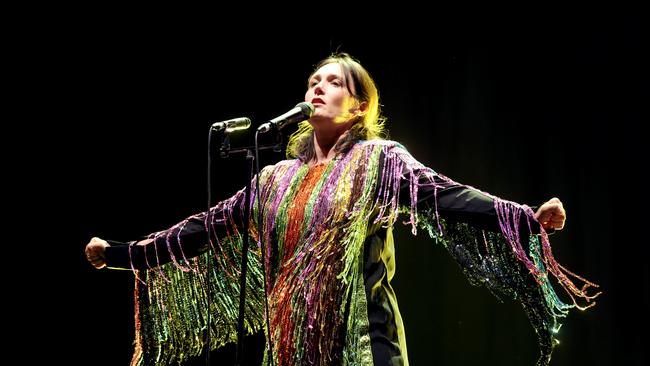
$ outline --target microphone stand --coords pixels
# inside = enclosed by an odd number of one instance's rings
[[[276,140],[273,144],[258,146],[257,141],[257,133],[255,137],[255,146],[250,146],[232,149],[230,145],[229,131],[226,128],[221,135],[221,142],[219,150],[219,156],[224,159],[228,158],[232,155],[244,155],[247,163],[248,178],[246,181],[244,200],[244,220],[240,283],[240,294],[239,309],[237,331],[236,366],[243,366],[244,315],[245,311],[246,281],[248,260],[249,242],[250,201],[251,183],[253,176],[254,161],[256,163],[258,182],[259,182],[259,162],[258,151],[263,150],[272,150],[275,152],[281,152],[282,138],[280,133],[276,134]],[[211,315],[209,310],[211,301],[211,292],[208,284],[208,328],[206,347],[207,348],[206,357],[207,366],[210,366],[210,327]],[[211,184],[211,153],[210,151],[208,159],[208,222],[211,223],[211,193],[212,189]],[[267,326],[267,330],[270,332],[268,325],[268,303],[266,281],[266,270],[263,271]],[[208,237],[210,240],[210,229],[212,225],[207,224]],[[262,242],[262,231],[257,231],[261,242]],[[211,273],[209,265],[211,261],[208,259],[208,274]],[[211,136],[209,139],[209,149],[211,150]],[[214,130],[210,129],[210,137]],[[262,267],[266,262],[262,259]],[[259,183],[257,188],[259,198]],[[261,222],[258,222],[258,226],[261,226]],[[261,218],[261,207],[259,213]]]

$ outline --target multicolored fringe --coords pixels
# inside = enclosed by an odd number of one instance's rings
[[[569,272],[554,260],[546,234],[542,228],[538,236],[520,232],[523,219],[530,229],[535,225],[534,214],[530,208],[493,197],[500,232],[489,232],[476,229],[466,224],[446,222],[438,213],[437,191],[459,184],[421,165],[400,144],[375,139],[357,144],[348,152],[333,159],[323,171],[306,203],[299,236],[292,232],[286,244],[290,207],[310,167],[298,160],[283,161],[262,171],[260,182],[263,236],[266,252],[262,253],[255,229],[259,208],[257,202],[249,202],[252,208],[251,234],[259,243],[249,255],[249,277],[247,283],[246,326],[250,333],[264,328],[264,302],[262,259],[266,268],[272,355],[276,365],[344,365],[369,366],[373,365],[363,274],[363,251],[365,240],[377,227],[392,228],[400,212],[406,212],[414,235],[420,226],[445,245],[472,283],[484,285],[496,294],[506,294],[521,302],[539,338],[541,353],[538,365],[548,364],[561,317],[572,307],[583,309],[593,305],[594,295],[587,295],[587,288],[597,286]],[[234,212],[243,212],[243,191],[234,196],[211,209],[211,227],[222,234],[210,243],[214,256],[206,254],[194,259],[172,257],[172,263],[138,273],[142,280],[136,293],[138,331],[133,364],[167,365],[201,353],[207,331],[211,332],[211,350],[235,339],[239,290],[238,284],[242,217],[235,217]],[[188,220],[202,220],[208,224],[208,217],[202,213],[163,232],[152,234],[152,239],[166,241],[168,250],[183,241],[182,232]],[[564,304],[555,293],[549,280],[549,273],[558,279],[573,301],[572,305]],[[421,188],[434,191],[430,209],[418,212],[418,192]],[[205,317],[208,297],[206,287],[212,293],[210,311],[214,318],[208,331]],[[400,194],[407,194],[411,201],[407,207],[400,207]],[[586,283],[580,290],[575,286],[568,275]],[[205,263],[212,260],[212,270],[208,274]],[[583,298],[588,305],[578,305],[576,298]],[[402,349],[404,361],[408,365],[406,350]],[[404,184],[408,184],[408,192],[400,192]]]
[[[166,365],[183,362],[203,352],[208,330],[210,334],[210,349],[215,349],[227,343],[236,341],[239,297],[239,284],[242,238],[235,224],[236,219],[241,223],[241,217],[237,218],[232,215],[234,205],[243,205],[243,190],[232,198],[217,205],[211,211],[213,230],[224,228],[227,235],[210,243],[214,254],[207,252],[195,258],[186,259],[184,253],[182,259],[172,257],[172,263],[142,271],[136,271],[136,342],[132,365]],[[248,268],[245,319],[246,332],[250,334],[263,329],[263,291],[261,257],[258,248],[252,245],[248,257]],[[152,240],[166,243],[168,250],[182,242],[181,234],[184,226],[190,220],[208,221],[206,213],[191,217],[166,231],[149,235]],[[210,293],[210,330],[206,316],[208,305],[208,293]],[[211,261],[209,271],[207,261]]]
[[[601,293],[588,294],[589,288],[599,286],[571,272],[557,263],[553,256],[547,234],[534,217],[534,213],[530,207],[501,199],[471,187],[466,186],[493,199],[498,221],[500,232],[492,232],[474,228],[465,223],[447,222],[441,218],[435,205],[426,211],[418,214],[416,198],[418,189],[424,186],[433,187],[434,192],[442,188],[461,185],[421,165],[400,147],[393,152],[400,157],[395,159],[400,162],[393,173],[398,175],[400,170],[410,177],[411,197],[410,222],[416,235],[416,226],[425,228],[431,237],[436,239],[446,247],[472,284],[485,286],[496,296],[507,295],[521,303],[531,322],[538,337],[540,348],[540,356],[536,365],[549,365],[553,347],[559,343],[555,337],[561,325],[559,319],[565,317],[571,307],[583,310],[595,305],[594,299]],[[558,297],[550,282],[549,273],[555,277],[571,299],[573,304],[566,304]],[[567,275],[572,276],[584,284],[579,290]],[[582,298],[585,304],[579,304],[576,298]],[[533,228],[539,231],[538,235],[533,234]]]
[[[292,167],[279,169],[295,172],[291,178],[282,180],[271,191],[280,193],[271,200],[266,200],[264,230],[270,242],[272,236],[279,254],[277,258],[288,258],[283,263],[270,263],[278,268],[277,274],[269,282],[275,285],[270,289],[271,307],[271,327],[275,350],[274,357],[277,365],[296,365],[300,364],[319,365],[372,365],[372,357],[367,329],[368,325],[363,286],[361,254],[367,231],[367,227],[377,175],[367,167],[376,167],[381,150],[357,148],[329,163],[306,203],[298,247],[285,246],[289,208],[310,167],[299,161],[294,161]],[[354,318],[345,314],[357,314]]]

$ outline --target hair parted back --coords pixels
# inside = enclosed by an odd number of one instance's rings
[[[354,58],[347,53],[337,52],[324,59],[317,64],[307,80],[309,80],[317,70],[328,64],[335,63],[340,64],[349,93],[360,103],[367,102],[367,111],[362,115],[357,117],[348,133],[334,148],[336,153],[345,152],[357,142],[361,140],[380,139],[385,137],[385,119],[381,114],[381,107],[379,103],[379,94],[375,83],[367,70]],[[286,152],[288,158],[298,158],[306,163],[315,159],[316,155],[313,138],[313,128],[307,120],[299,123],[297,131],[290,136]]]

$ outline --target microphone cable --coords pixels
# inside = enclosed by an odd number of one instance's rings
[[[207,202],[206,229],[208,244],[209,245],[208,254],[206,258],[206,281],[208,285],[204,284],[207,292],[207,307],[206,311],[207,325],[207,329],[206,342],[204,347],[206,366],[211,366],[210,361],[211,325],[211,313],[210,309],[211,301],[211,289],[210,285],[211,263],[211,257],[213,252],[211,236],[212,218],[212,213],[211,209],[212,203],[212,179],[211,175],[212,157],[212,137],[213,129],[211,126],[208,137],[207,177]],[[200,264],[200,260],[196,262]]]
[[[256,187],[256,193],[258,212],[258,218],[257,222],[258,230],[258,239],[261,245],[262,256],[262,265],[264,281],[265,314],[266,322],[268,350],[269,354],[267,359],[269,366],[273,366],[273,344],[270,329],[268,297],[267,277],[267,273],[265,257],[266,253],[263,234],[263,227],[262,223],[263,217],[263,212],[261,204],[261,198],[259,182],[260,177],[259,156],[259,148],[258,141],[259,131],[256,131],[254,139],[255,141],[255,163],[256,177],[255,181]]]

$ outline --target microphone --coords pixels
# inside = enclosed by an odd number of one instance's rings
[[[224,130],[228,133],[239,130],[243,130],[249,128],[251,124],[251,119],[244,117],[239,117],[241,118],[236,118],[212,124],[211,129],[217,132]]]
[[[258,132],[262,133],[266,133],[272,129],[280,130],[288,125],[306,120],[310,118],[314,111],[314,107],[311,103],[307,102],[302,102],[297,104],[294,108],[280,116],[276,117],[268,122],[263,124],[258,127]]]

